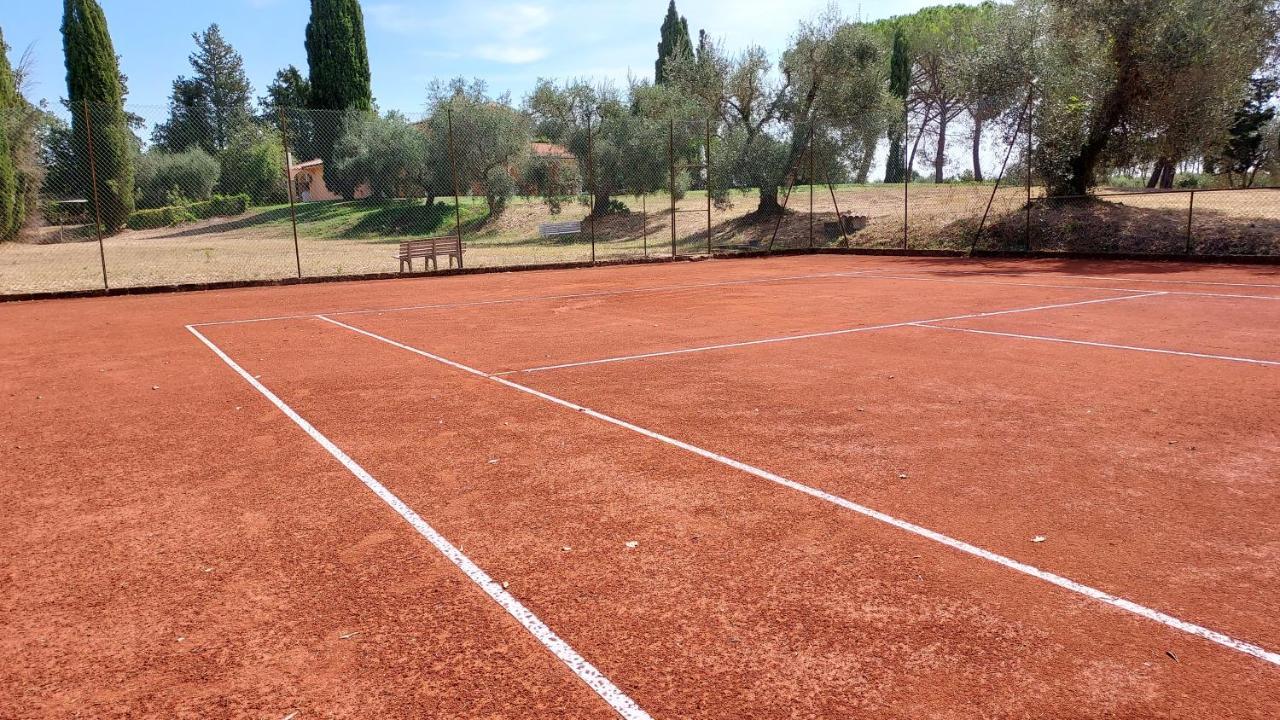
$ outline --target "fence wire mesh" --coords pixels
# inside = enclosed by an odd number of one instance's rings
[[[927,150],[938,138],[922,137],[908,116],[905,131],[887,133],[898,145],[886,154],[885,139],[864,141],[822,124],[766,125],[751,133],[705,117],[648,118],[630,113],[586,113],[552,138],[537,137],[522,112],[501,103],[469,101],[464,96],[419,114],[277,108],[252,117],[171,107],[129,107],[126,112],[84,104],[50,114],[33,108],[8,110],[0,120],[19,145],[18,174],[25,213],[18,231],[0,244],[0,295],[116,288],[390,273],[452,267],[504,267],[816,248],[1023,251],[1245,256],[1280,254],[1280,197],[1265,174],[1249,189],[1197,186],[1148,191],[1139,178],[1104,182],[1088,196],[1046,196],[1043,182],[1030,173],[1038,146],[1029,126],[1013,116],[989,129],[990,155],[998,161],[984,181],[933,181],[914,170],[934,163]],[[447,237],[462,253],[400,263],[403,242]],[[884,164],[901,161],[901,172],[884,172]]]

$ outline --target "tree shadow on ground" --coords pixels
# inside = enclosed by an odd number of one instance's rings
[[[292,216],[296,212],[299,234],[310,239],[340,239],[395,243],[402,237],[449,233],[453,231],[454,207],[439,200],[429,205],[422,199],[390,199],[300,203],[292,210],[286,206],[256,211],[234,218],[222,218],[199,226],[182,228],[156,237],[166,239],[196,237],[271,228],[287,233],[291,231]],[[464,221],[464,227],[475,227],[478,221],[473,217]],[[475,210],[469,207],[463,215],[473,215]]]

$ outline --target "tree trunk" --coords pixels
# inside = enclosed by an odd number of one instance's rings
[[[975,117],[974,122],[972,145],[973,180],[980,182],[984,180],[981,164],[981,142],[983,126],[983,121]]]
[[[1068,163],[1069,173],[1062,190],[1071,195],[1085,195],[1093,184],[1097,166],[1114,130],[1127,114],[1130,99],[1137,94],[1136,89],[1141,84],[1132,59],[1132,51],[1134,28],[1126,28],[1113,40],[1111,54],[1119,75],[1115,85],[1108,91],[1091,123],[1085,140]]]
[[[944,182],[946,135],[948,120],[945,113],[940,113],[938,125],[938,133],[936,150],[936,154],[934,160],[935,183],[940,183]]]
[[[855,177],[856,184],[867,184],[871,167],[874,161],[874,156],[876,148],[874,142],[864,144],[863,153],[859,163]]]
[[[890,129],[888,136],[889,149],[884,179],[884,183],[899,183],[903,181],[904,170],[903,166],[905,149],[903,145],[902,132]]]
[[[1160,188],[1163,189],[1172,189],[1175,173],[1175,163],[1171,160],[1167,158],[1159,158],[1156,163],[1152,173],[1149,178],[1147,184],[1148,189]]]
[[[774,215],[782,213],[783,209],[778,199],[779,188],[776,185],[768,188],[762,187],[760,190],[760,199],[755,213],[759,215]]]
[[[608,191],[598,189],[594,194],[593,206],[591,210],[590,217],[599,218],[609,213],[610,195]]]

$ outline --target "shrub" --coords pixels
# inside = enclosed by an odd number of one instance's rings
[[[155,209],[173,205],[175,197],[188,201],[201,201],[209,198],[220,176],[220,166],[212,156],[197,147],[178,153],[169,153],[154,149],[143,154],[138,158],[136,175],[139,205],[143,209]]]
[[[241,194],[228,196],[216,195],[207,201],[191,204],[186,207],[199,219],[223,216],[234,216],[244,214],[251,205],[251,199],[247,194]]]
[[[221,172],[218,188],[221,193],[229,195],[245,194],[256,204],[283,202],[288,198],[282,165],[284,157],[284,148],[278,133],[256,127],[250,127],[237,134],[219,156]]]
[[[197,219],[186,206],[173,206],[135,211],[128,219],[127,226],[132,230],[142,230],[173,226],[192,221]]]
[[[197,220],[223,216],[235,216],[245,213],[250,205],[250,199],[248,195],[241,194],[232,196],[214,196],[205,201],[180,204],[164,207],[137,211],[130,215],[127,225],[131,230],[140,230],[170,227]]]

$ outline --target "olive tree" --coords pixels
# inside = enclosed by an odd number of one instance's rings
[[[1041,53],[1043,71],[1036,120],[1040,141],[1035,163],[1055,194],[1086,194],[1108,167],[1129,166],[1148,159],[1169,164],[1226,136],[1235,109],[1248,90],[1248,81],[1274,47],[1276,28],[1275,4],[1267,0],[1052,0],[1046,3]]]
[[[427,158],[427,136],[403,115],[393,111],[382,115],[349,110],[341,125],[345,132],[333,146],[332,155],[337,171],[357,185],[367,183],[373,197],[382,199],[413,196],[425,194],[432,199],[431,189],[436,186]]]

